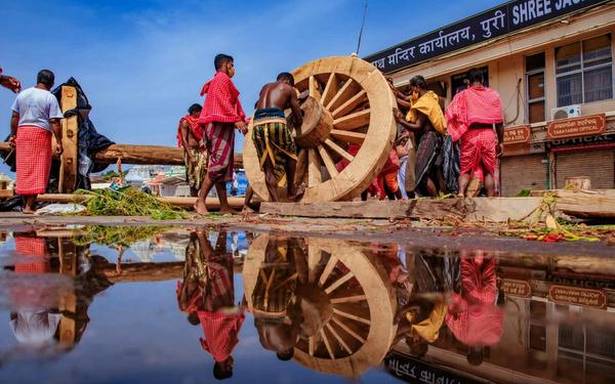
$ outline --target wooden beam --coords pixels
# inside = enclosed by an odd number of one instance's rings
[[[450,217],[478,222],[505,222],[509,220],[524,220],[540,205],[541,199],[533,197],[522,197],[520,198],[476,198],[466,201],[455,198],[442,200],[432,199],[386,201],[371,200],[365,201],[302,203],[262,203],[260,212],[284,216],[337,218],[354,218],[377,219],[403,218],[435,220],[446,217]],[[566,208],[572,209],[570,205]]]
[[[78,125],[77,116],[62,119],[62,138],[63,152],[61,156],[61,161],[59,173],[59,179],[58,188],[61,193],[71,193],[75,190],[77,182],[78,166]],[[61,108],[63,112],[77,108],[77,92],[75,87],[69,86],[61,86]]]

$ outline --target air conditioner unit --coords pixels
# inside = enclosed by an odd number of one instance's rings
[[[568,118],[577,117],[581,116],[581,105],[571,105],[569,106],[560,107],[552,109],[551,115],[552,120],[567,119]]]

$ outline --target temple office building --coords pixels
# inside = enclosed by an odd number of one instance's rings
[[[429,81],[430,88],[450,102],[455,93],[466,87],[466,73],[475,67],[482,70],[489,85],[500,93],[504,109],[505,127],[505,153],[501,165],[502,195],[511,196],[528,189],[562,188],[569,177],[588,176],[594,189],[615,188],[615,100],[614,96],[615,2],[590,0],[515,0],[374,54],[365,58],[394,80],[396,87],[406,87],[411,77],[421,74]]]

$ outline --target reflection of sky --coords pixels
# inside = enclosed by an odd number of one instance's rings
[[[0,367],[0,382],[10,382],[9,378],[20,377],[20,382],[55,383],[74,383],[78,382],[99,383],[119,382],[134,383],[202,383],[213,382],[212,371],[212,358],[200,348],[199,339],[202,335],[201,326],[190,326],[183,314],[178,311],[175,293],[176,281],[167,282],[119,284],[111,287],[94,298],[88,313],[91,320],[81,341],[74,350],[58,359],[38,362],[33,370],[33,361],[29,359],[11,362]],[[321,375],[294,362],[279,362],[274,353],[262,349],[251,317],[248,313],[239,337],[240,341],[235,350],[235,370],[232,382],[257,382],[254,378],[268,378],[267,383],[310,383],[347,382],[341,378]],[[9,312],[1,308],[0,313],[0,354],[17,345],[8,325]],[[375,369],[364,376],[371,382],[397,382],[391,375]],[[236,288],[236,301],[240,301],[243,290],[241,275],[236,274],[234,279]]]

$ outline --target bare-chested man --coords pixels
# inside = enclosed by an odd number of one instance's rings
[[[285,117],[284,110],[288,108],[292,109],[295,126],[301,126],[303,118],[296,91],[292,74],[288,73],[279,73],[276,82],[266,84],[261,90],[259,99],[255,106],[256,110],[254,117],[254,127],[252,133],[252,139],[257,150],[260,166],[265,173],[265,181],[272,201],[279,201],[277,186],[281,178],[286,174],[287,184],[287,193],[289,200],[295,200],[299,198],[302,192],[298,192],[294,182],[296,167],[296,147]]]

